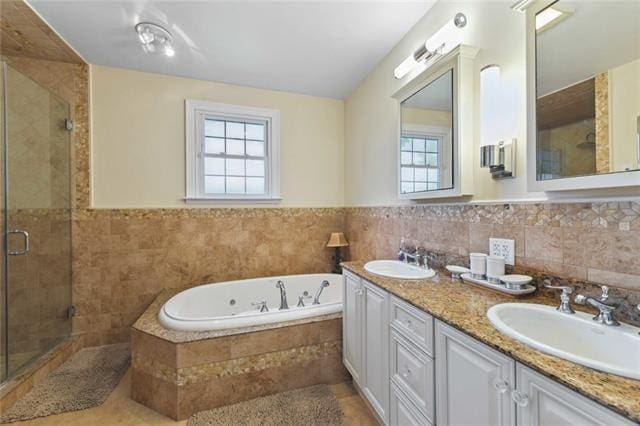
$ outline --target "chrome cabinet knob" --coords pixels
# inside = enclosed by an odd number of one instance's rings
[[[493,382],[494,387],[498,392],[502,394],[506,393],[509,387],[508,383],[506,381],[496,378]]]
[[[511,393],[511,397],[512,401],[518,405],[520,407],[526,407],[529,403],[529,397],[525,394],[519,391],[515,390],[514,389]]]

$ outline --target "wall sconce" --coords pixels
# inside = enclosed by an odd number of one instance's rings
[[[454,18],[441,28],[399,65],[394,69],[394,75],[396,79],[401,79],[417,65],[423,63],[428,66],[436,62],[439,58],[452,50],[461,43],[461,35],[459,30],[467,25],[467,17],[462,13],[457,13]]]
[[[507,106],[503,98],[500,83],[500,67],[494,64],[483,67],[480,73],[481,119],[480,167],[489,168],[493,179],[515,178],[515,153],[516,139],[504,142],[503,130],[505,123],[505,110]]]

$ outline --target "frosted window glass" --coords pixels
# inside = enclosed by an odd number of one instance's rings
[[[402,167],[401,170],[401,180],[404,181],[413,181],[414,179],[413,168],[406,167]]]
[[[265,170],[264,160],[246,160],[246,176],[264,176]]]
[[[245,159],[232,159],[226,158],[226,174],[234,176],[241,176],[245,175]]]
[[[423,168],[416,168],[415,171],[415,179],[413,179],[417,182],[426,182],[427,180],[427,169]]]
[[[246,150],[247,150],[246,154],[250,156],[256,156],[261,157],[265,155],[264,152],[264,142],[252,141],[247,141],[246,144]]]
[[[245,136],[244,131],[244,127],[245,127],[244,123],[230,122],[226,122],[226,137],[231,138],[244,139]]]
[[[413,162],[412,152],[401,152],[401,163],[404,165],[411,165]]]
[[[226,146],[228,155],[244,155],[244,141],[241,140],[227,139],[227,144]]]
[[[225,122],[223,121],[205,119],[205,136],[212,137],[224,137],[225,127]]]
[[[425,152],[425,140],[423,139],[413,139],[413,151]]]
[[[421,191],[426,191],[427,189],[427,183],[425,182],[416,182],[415,185],[415,189],[414,189],[416,192]]]
[[[232,194],[241,194],[245,193],[245,177],[227,177],[226,180],[227,189],[227,193]]]
[[[426,154],[426,164],[432,166],[437,167],[438,165],[438,155],[436,154]]]
[[[225,194],[225,178],[222,176],[205,176],[205,193],[210,194]]]
[[[412,149],[412,140],[409,138],[403,138],[405,137],[401,138],[401,150],[404,151],[411,151]]]
[[[251,139],[253,140],[264,141],[265,127],[263,124],[246,124],[246,139]]]
[[[256,178],[248,177],[246,180],[246,186],[247,194],[264,194],[265,190],[265,178]]]
[[[438,182],[438,170],[436,169],[428,169],[428,181],[431,182]]]
[[[223,158],[205,158],[205,175],[225,175],[225,163]]]
[[[426,158],[424,153],[413,153],[413,164],[416,165],[425,165],[426,163]]]
[[[223,138],[205,137],[205,153],[212,154],[225,154],[225,143]]]
[[[413,182],[401,182],[401,192],[404,193],[409,193],[414,191],[414,187]]]
[[[431,139],[427,139],[426,144],[426,151],[428,152],[437,153],[438,151],[438,141],[436,140]]]

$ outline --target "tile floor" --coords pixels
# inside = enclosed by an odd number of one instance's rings
[[[176,422],[130,399],[130,385],[131,375],[129,371],[104,404],[98,407],[86,410],[61,414],[24,422],[14,423],[16,425],[45,425],[50,426],[54,425],[77,426],[94,425],[98,426],[107,425],[130,426],[155,425],[186,425],[186,421]],[[346,420],[345,424],[351,426],[372,426],[378,424],[353,386],[349,382],[329,386],[338,399],[345,414]]]

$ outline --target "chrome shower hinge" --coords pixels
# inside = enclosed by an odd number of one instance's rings
[[[65,119],[64,124],[65,129],[69,131],[72,131],[74,128],[74,124],[73,120],[69,119]]]
[[[75,306],[72,305],[68,307],[67,312],[67,318],[69,318],[69,319],[74,317],[76,313],[76,309]]]

